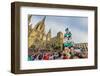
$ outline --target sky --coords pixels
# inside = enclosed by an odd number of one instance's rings
[[[79,17],[75,16],[77,17],[73,16],[47,16],[46,15],[45,24],[45,30],[46,34],[49,30],[50,29],[51,29],[51,33],[52,37],[56,36],[59,31],[63,33],[64,34],[65,33],[65,29],[68,27],[72,34],[72,40],[76,43],[80,43],[89,41],[88,40],[88,17],[81,17],[77,16]],[[35,25],[45,17],[45,16],[33,15],[32,14],[31,22],[33,29]]]

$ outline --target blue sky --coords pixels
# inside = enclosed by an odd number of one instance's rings
[[[72,39],[73,41],[78,43],[83,42],[87,42],[88,40],[87,41],[88,37],[88,17],[82,17],[68,16],[46,16],[45,23],[45,28],[46,34],[49,30],[50,29],[51,29],[52,37],[56,36],[58,34],[56,33],[60,31],[64,33],[65,33],[65,29],[68,27],[72,33]],[[31,21],[32,27],[33,27],[40,21],[45,17],[43,16],[33,15]]]

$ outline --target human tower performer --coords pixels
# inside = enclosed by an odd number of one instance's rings
[[[69,47],[67,48],[72,47],[73,47],[72,37],[72,33],[70,32],[68,28],[65,29],[66,33],[64,35],[64,47]]]
[[[63,56],[64,54],[63,59],[67,59],[71,58],[71,55],[70,51],[71,53],[70,49],[73,48],[72,35],[71,31],[68,30],[70,29],[66,28],[65,31],[66,33],[64,35],[64,47]]]

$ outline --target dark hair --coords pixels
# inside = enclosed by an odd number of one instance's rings
[[[63,54],[63,56],[66,56],[66,54]]]
[[[44,57],[43,56],[41,53],[38,57],[39,61],[40,60]]]

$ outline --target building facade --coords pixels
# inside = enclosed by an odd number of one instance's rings
[[[45,22],[46,17],[45,17],[40,21],[32,28],[32,24],[30,22],[28,25],[28,47],[31,48],[47,48],[51,49],[58,48],[62,49],[63,41],[63,33],[62,32],[58,32],[57,35],[58,36],[52,37],[51,33],[51,29],[50,28],[48,32],[46,35],[45,29],[45,25],[46,27]],[[28,21],[30,21],[29,19]]]
[[[85,51],[88,51],[88,43],[76,43],[73,45],[77,48],[82,48],[84,52]]]

